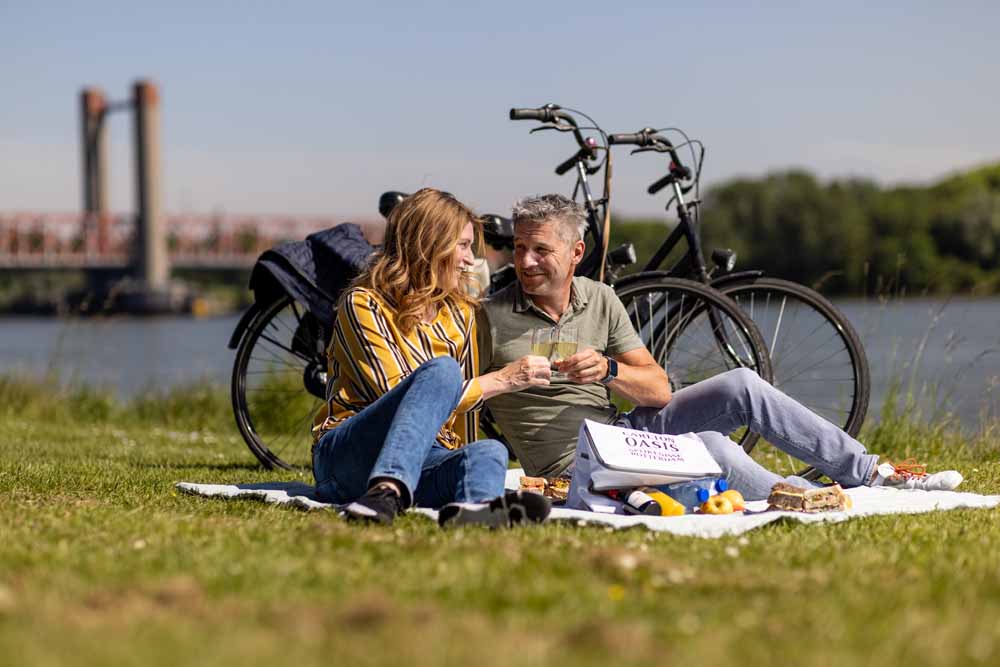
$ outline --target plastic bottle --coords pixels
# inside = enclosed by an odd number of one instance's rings
[[[709,497],[728,489],[728,485],[725,479],[717,476],[712,476],[656,487],[661,491],[681,504],[690,512],[701,506]]]

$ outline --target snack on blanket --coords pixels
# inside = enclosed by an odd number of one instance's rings
[[[563,477],[550,478],[523,476],[520,480],[520,489],[542,494],[552,500],[566,500],[571,480]]]
[[[520,490],[525,490],[543,494],[546,486],[546,480],[541,477],[536,477],[524,476],[520,478]]]
[[[828,511],[843,511],[851,507],[851,502],[838,483],[827,487],[807,489],[780,482],[773,486],[768,501],[771,508],[780,510],[813,513]]]
[[[552,500],[560,501],[564,501],[568,498],[568,493],[571,480],[564,477],[558,477],[550,479],[546,479],[546,485],[544,489],[544,495]]]
[[[732,503],[729,498],[721,494],[716,494],[708,498],[700,507],[700,512],[704,514],[718,515],[725,514],[730,514],[734,512],[734,508]]]

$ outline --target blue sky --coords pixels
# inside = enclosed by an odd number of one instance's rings
[[[77,94],[84,85],[101,86],[112,99],[125,99],[135,78],[150,77],[161,86],[165,207],[170,212],[298,213],[371,216],[380,191],[432,185],[450,190],[481,211],[504,212],[519,195],[570,189],[571,181],[553,176],[552,168],[574,150],[569,138],[553,133],[527,136],[528,124],[507,121],[507,108],[555,102],[587,111],[608,131],[630,131],[645,125],[678,125],[708,145],[705,183],[799,165],[827,178],[851,175],[873,178],[881,183],[926,182],[955,170],[1000,159],[1000,40],[995,39],[1000,3],[869,2],[761,3],[502,2],[451,4],[302,2],[258,3],[27,2],[0,0],[0,210],[73,211],[80,207]],[[643,191],[663,170],[656,158],[616,152],[615,210],[655,215],[663,204]],[[133,207],[129,118],[111,118],[112,207],[123,212]]]

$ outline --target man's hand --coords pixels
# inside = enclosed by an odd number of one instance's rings
[[[598,382],[608,375],[608,364],[605,356],[593,349],[589,349],[577,353],[558,361],[553,364],[557,370],[565,374],[572,383],[584,384]]]

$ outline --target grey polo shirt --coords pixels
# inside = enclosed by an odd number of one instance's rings
[[[516,283],[490,297],[480,311],[478,331],[481,369],[483,373],[498,370],[513,361],[531,353],[532,329],[557,325],[575,325],[579,334],[580,350],[590,348],[613,357],[644,346],[634,330],[624,307],[610,286],[583,277],[573,277],[570,306],[557,322],[531,302]],[[583,418],[608,423],[613,422],[617,412],[611,404],[608,388],[599,383],[577,384],[564,380],[554,380],[550,385],[530,388],[490,398],[486,403],[528,475],[551,476],[563,472],[572,462],[579,428]]]

